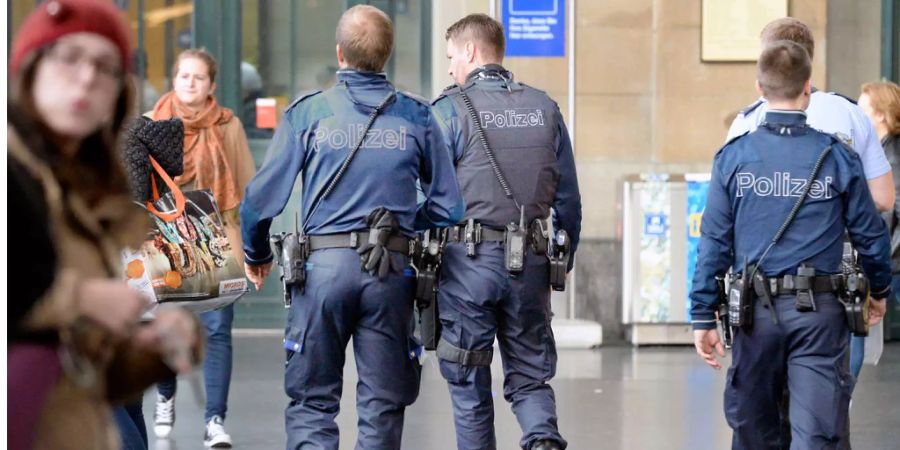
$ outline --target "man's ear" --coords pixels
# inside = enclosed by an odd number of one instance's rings
[[[811,79],[805,82],[804,87],[803,94],[807,96],[811,95],[812,91]]]
[[[344,58],[343,52],[339,44],[336,44],[336,55],[339,65],[344,64],[345,61]]]
[[[467,62],[471,63],[475,62],[476,47],[474,42],[468,40],[465,44],[465,53]]]
[[[757,92],[759,95],[764,97],[764,93],[760,83],[759,80],[756,80],[755,83],[755,88]]]

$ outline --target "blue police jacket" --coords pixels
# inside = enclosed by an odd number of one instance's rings
[[[499,65],[490,65],[469,75],[467,84],[474,83],[473,88],[466,91],[476,105],[481,101],[480,96],[503,95],[517,95],[517,91],[528,90],[530,100],[523,100],[523,104],[516,106],[547,109],[545,116],[550,117],[551,141],[545,144],[552,147],[550,156],[555,159],[555,168],[559,177],[549,177],[537,172],[540,168],[537,162],[532,163],[529,174],[522,175],[522,179],[514,178],[516,167],[508,166],[501,167],[506,173],[513,190],[530,193],[540,191],[545,187],[533,185],[540,182],[557,183],[551,189],[552,210],[555,229],[564,229],[570,238],[571,248],[570,269],[580,239],[582,208],[573,151],[567,128],[556,103],[541,91],[511,80],[511,74]],[[454,87],[450,87],[433,103],[436,116],[444,138],[456,164],[460,181],[474,174],[462,174],[462,163],[470,146],[475,145],[478,153],[483,152],[480,143],[472,144],[477,141],[467,110],[453,100]],[[524,145],[520,142],[505,142],[503,136],[491,135],[491,127],[483,124],[494,151],[501,152],[508,147],[516,147],[519,151]],[[482,183],[467,184],[472,189],[486,189],[488,185],[498,191],[492,196],[500,201],[507,202],[493,173],[487,172],[489,178]],[[474,205],[473,198],[484,197],[483,193],[467,192],[464,186],[463,194],[467,207],[471,209]],[[520,155],[518,165],[535,158],[528,155]],[[471,217],[477,221],[484,221],[492,218],[486,217]],[[504,155],[497,153],[498,162],[504,160]],[[544,145],[544,143],[529,143],[530,146]],[[536,147],[527,149],[537,153]],[[518,213],[510,219],[518,220]],[[484,210],[476,208],[483,214]]]
[[[701,238],[691,294],[691,316],[694,329],[710,329],[715,327],[714,313],[717,300],[716,276],[724,276],[730,265],[734,273],[741,272],[745,259],[752,265],[758,261],[800,197],[817,160],[828,145],[832,148],[795,219],[781,239],[769,252],[758,271],[769,277],[795,274],[800,263],[809,263],[819,275],[840,273],[844,235],[847,231],[874,292],[884,293],[891,288],[890,241],[885,224],[877,212],[870,195],[859,156],[838,138],[808,127],[804,111],[770,110],[757,130],[740,136],[727,143],[715,156],[707,201],[701,224]]]
[[[362,146],[334,191],[322,201],[314,216],[310,217],[313,203],[324,191],[359,138],[370,114],[395,88],[382,73],[369,73],[343,69],[337,73],[337,85],[323,92],[314,92],[300,97],[286,110],[268,150],[266,162],[247,187],[240,211],[243,242],[247,263],[260,264],[273,260],[267,235],[273,218],[282,212],[290,197],[298,174],[303,171],[301,212],[304,230],[309,236],[367,230],[366,217],[374,208],[385,207],[396,215],[403,235],[412,237],[415,230],[454,224],[461,219],[465,209],[450,156],[428,103],[400,91],[376,119]],[[420,187],[425,197],[417,205],[417,191]]]

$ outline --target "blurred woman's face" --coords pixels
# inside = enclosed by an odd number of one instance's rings
[[[859,96],[858,103],[859,107],[864,111],[871,121],[876,127],[880,125],[884,120],[884,116],[876,111],[872,105],[871,100],[868,94],[864,93]]]
[[[54,134],[64,139],[79,141],[94,133],[113,119],[117,100],[122,91],[123,77],[123,65],[116,45],[104,37],[91,33],[74,33],[58,39],[37,63],[32,88],[32,97],[41,121],[47,125]]]
[[[187,57],[181,60],[178,65],[178,69],[173,84],[174,90],[177,97],[182,103],[190,107],[198,108],[203,106],[211,95],[215,88],[215,83],[212,82],[209,75],[209,69],[205,62],[198,58]]]

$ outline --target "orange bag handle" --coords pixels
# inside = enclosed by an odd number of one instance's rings
[[[183,193],[174,181],[165,171],[151,155],[150,162],[154,169],[160,176],[171,191],[175,201],[175,209],[171,211],[158,211],[152,203],[160,199],[155,180],[151,173],[151,184],[153,200],[146,203],[148,211],[166,222],[170,222],[183,215],[185,207],[186,201]]]

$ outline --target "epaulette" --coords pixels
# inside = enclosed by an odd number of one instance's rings
[[[417,94],[413,93],[409,91],[400,91],[400,94],[426,106],[430,104],[428,100],[421,96]]]
[[[717,155],[722,152],[725,148],[739,139],[749,134],[750,132],[749,130],[745,132],[736,136],[735,136],[726,142],[716,153],[716,155]]]
[[[837,96],[842,98],[855,105],[857,105],[857,101],[849,97],[837,92],[827,92],[828,94]]]
[[[458,84],[454,83],[454,84],[449,85],[442,90],[442,91],[431,103],[432,106],[436,104],[437,102],[443,98],[447,97],[450,91],[453,90],[458,87]]]
[[[757,101],[742,110],[741,110],[739,114],[744,117],[751,113],[761,105],[765,102],[761,99],[758,99]]]
[[[546,91],[529,85],[523,82],[519,81],[514,81],[512,82],[516,84],[523,87],[527,87],[528,88],[541,93],[547,95]]]
[[[321,90],[310,90],[302,93],[293,101],[285,108],[285,112],[290,110],[298,104],[304,100],[308,98],[318,94],[322,92]]]

